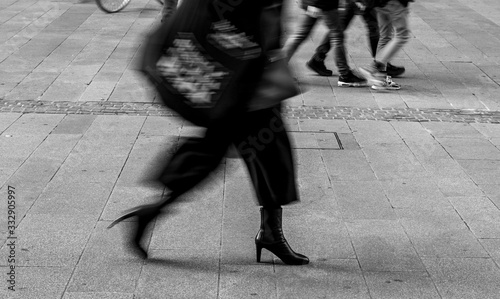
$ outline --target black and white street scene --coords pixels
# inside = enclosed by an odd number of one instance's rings
[[[496,299],[500,298],[500,0],[0,0],[0,299],[238,299],[242,298],[281,299]]]

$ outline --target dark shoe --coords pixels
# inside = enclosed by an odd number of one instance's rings
[[[351,72],[350,71],[347,75],[341,76],[339,77],[338,82],[338,86],[343,87],[358,87],[367,86],[367,81],[364,79],[357,76]]]
[[[139,206],[135,208],[130,210],[123,216],[117,219],[111,223],[108,227],[109,229],[126,219],[134,217],[138,218],[133,234],[133,238],[129,239],[130,248],[132,249],[134,254],[137,254],[140,258],[145,259],[148,257],[146,250],[141,246],[141,241],[145,231],[149,224],[161,213],[161,209],[166,205],[172,202],[176,198],[172,196],[168,196],[158,203],[146,205]]]
[[[386,72],[387,70],[387,75],[392,77],[396,77],[402,75],[405,71],[405,67],[399,66],[395,66],[389,63],[387,63]]]
[[[333,72],[331,70],[327,69],[324,63],[324,61],[320,60],[315,60],[317,59],[313,58],[307,62],[306,65],[308,67],[312,70],[316,72],[318,75],[323,76],[332,76],[333,74]]]
[[[303,265],[309,263],[309,259],[304,255],[294,252],[289,245],[284,237],[282,230],[282,208],[274,209],[268,209],[260,208],[261,216],[261,227],[255,239],[256,247],[256,252],[257,262],[260,262],[262,248],[267,249],[279,258],[286,264],[291,265]]]

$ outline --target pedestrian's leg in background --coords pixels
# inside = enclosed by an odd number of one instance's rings
[[[342,26],[344,31],[348,28],[352,20],[356,14],[359,10],[357,6],[354,2],[353,0],[347,0],[343,10],[339,10],[339,18],[340,16]]]
[[[385,70],[387,62],[391,61],[394,57],[410,39],[410,33],[408,21],[408,8],[403,6],[398,0],[391,0],[385,7],[378,9],[378,20],[380,31],[380,39],[377,51],[376,60],[384,65],[382,70]]]
[[[288,37],[283,48],[283,50],[289,61],[299,47],[310,34],[313,28],[317,21],[317,18],[312,17],[304,13],[300,16],[297,29]]]
[[[377,10],[368,8],[363,12],[362,16],[365,22],[367,28],[368,34],[368,39],[372,56],[375,59],[380,36],[379,32],[379,28],[377,18],[376,11]]]
[[[405,71],[403,67],[395,67],[389,64],[389,63],[399,51],[402,47],[410,38],[410,31],[408,25],[408,8],[404,6],[397,0],[390,0],[385,6],[376,8],[380,37],[375,60],[371,65],[365,68],[360,68],[361,73],[372,85],[372,89],[391,90],[397,90],[402,87],[392,80],[392,73],[398,75]]]
[[[344,29],[341,23],[339,15],[338,9],[334,9],[323,13],[323,18],[327,26],[330,30],[330,41],[333,46],[334,53],[334,57],[339,74],[338,86],[355,87],[366,86],[365,80],[356,76],[351,70],[348,64],[346,52],[344,42]]]
[[[323,76],[332,76],[333,74],[332,70],[327,69],[324,63],[327,55],[331,48],[330,41],[331,40],[330,35],[330,30],[325,35],[320,45],[316,48],[315,53],[313,56],[306,64],[311,70],[315,71],[318,75]]]

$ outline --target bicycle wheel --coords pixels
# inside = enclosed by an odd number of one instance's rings
[[[102,10],[107,13],[115,13],[121,10],[127,6],[130,2],[132,0],[96,0],[98,7]]]

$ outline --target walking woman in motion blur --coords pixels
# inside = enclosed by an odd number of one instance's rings
[[[243,47],[249,46],[239,57],[256,56],[255,60],[240,74],[240,80],[227,87],[223,94],[231,94],[230,104],[221,105],[227,108],[220,112],[207,123],[204,137],[188,138],[171,157],[158,180],[166,186],[169,194],[156,203],[136,207],[112,223],[110,227],[128,218],[136,217],[135,228],[130,234],[130,245],[139,256],[147,259],[147,251],[142,244],[144,232],[150,222],[173,202],[208,176],[221,162],[229,146],[234,145],[245,163],[250,175],[260,209],[261,217],[260,228],[255,238],[257,263],[259,263],[262,249],[267,249],[288,265],[302,265],[310,263],[307,257],[292,250],[284,236],[282,229],[282,206],[299,201],[296,183],[296,173],[291,146],[281,114],[281,101],[293,95],[283,95],[278,86],[272,82],[281,78],[269,75],[269,69],[276,66],[281,66],[281,70],[288,70],[285,57],[281,50],[281,16],[282,0],[184,0],[176,14],[181,14],[190,11],[194,13],[195,9],[186,9],[190,5],[200,5],[207,2],[213,13],[222,15],[226,13],[237,14],[231,21],[218,22],[214,23],[211,42],[216,44],[232,34],[236,40],[231,40],[222,46],[238,44]],[[157,71],[146,71],[149,77],[158,80],[178,76],[170,82],[180,82],[179,71],[170,71],[199,41],[191,43],[188,39],[190,34],[178,34],[187,39],[175,41],[176,46],[184,45],[186,51],[169,51],[155,64],[145,69],[156,68]],[[210,98],[196,93],[197,103],[206,103]],[[222,76],[223,72],[215,72],[212,67],[212,72]],[[225,84],[209,84],[213,87]],[[207,76],[196,75],[202,77],[206,82]],[[194,72],[183,72],[190,76]],[[260,45],[257,52],[254,45]],[[237,52],[234,48],[231,55]],[[201,56],[196,54],[197,60]]]

